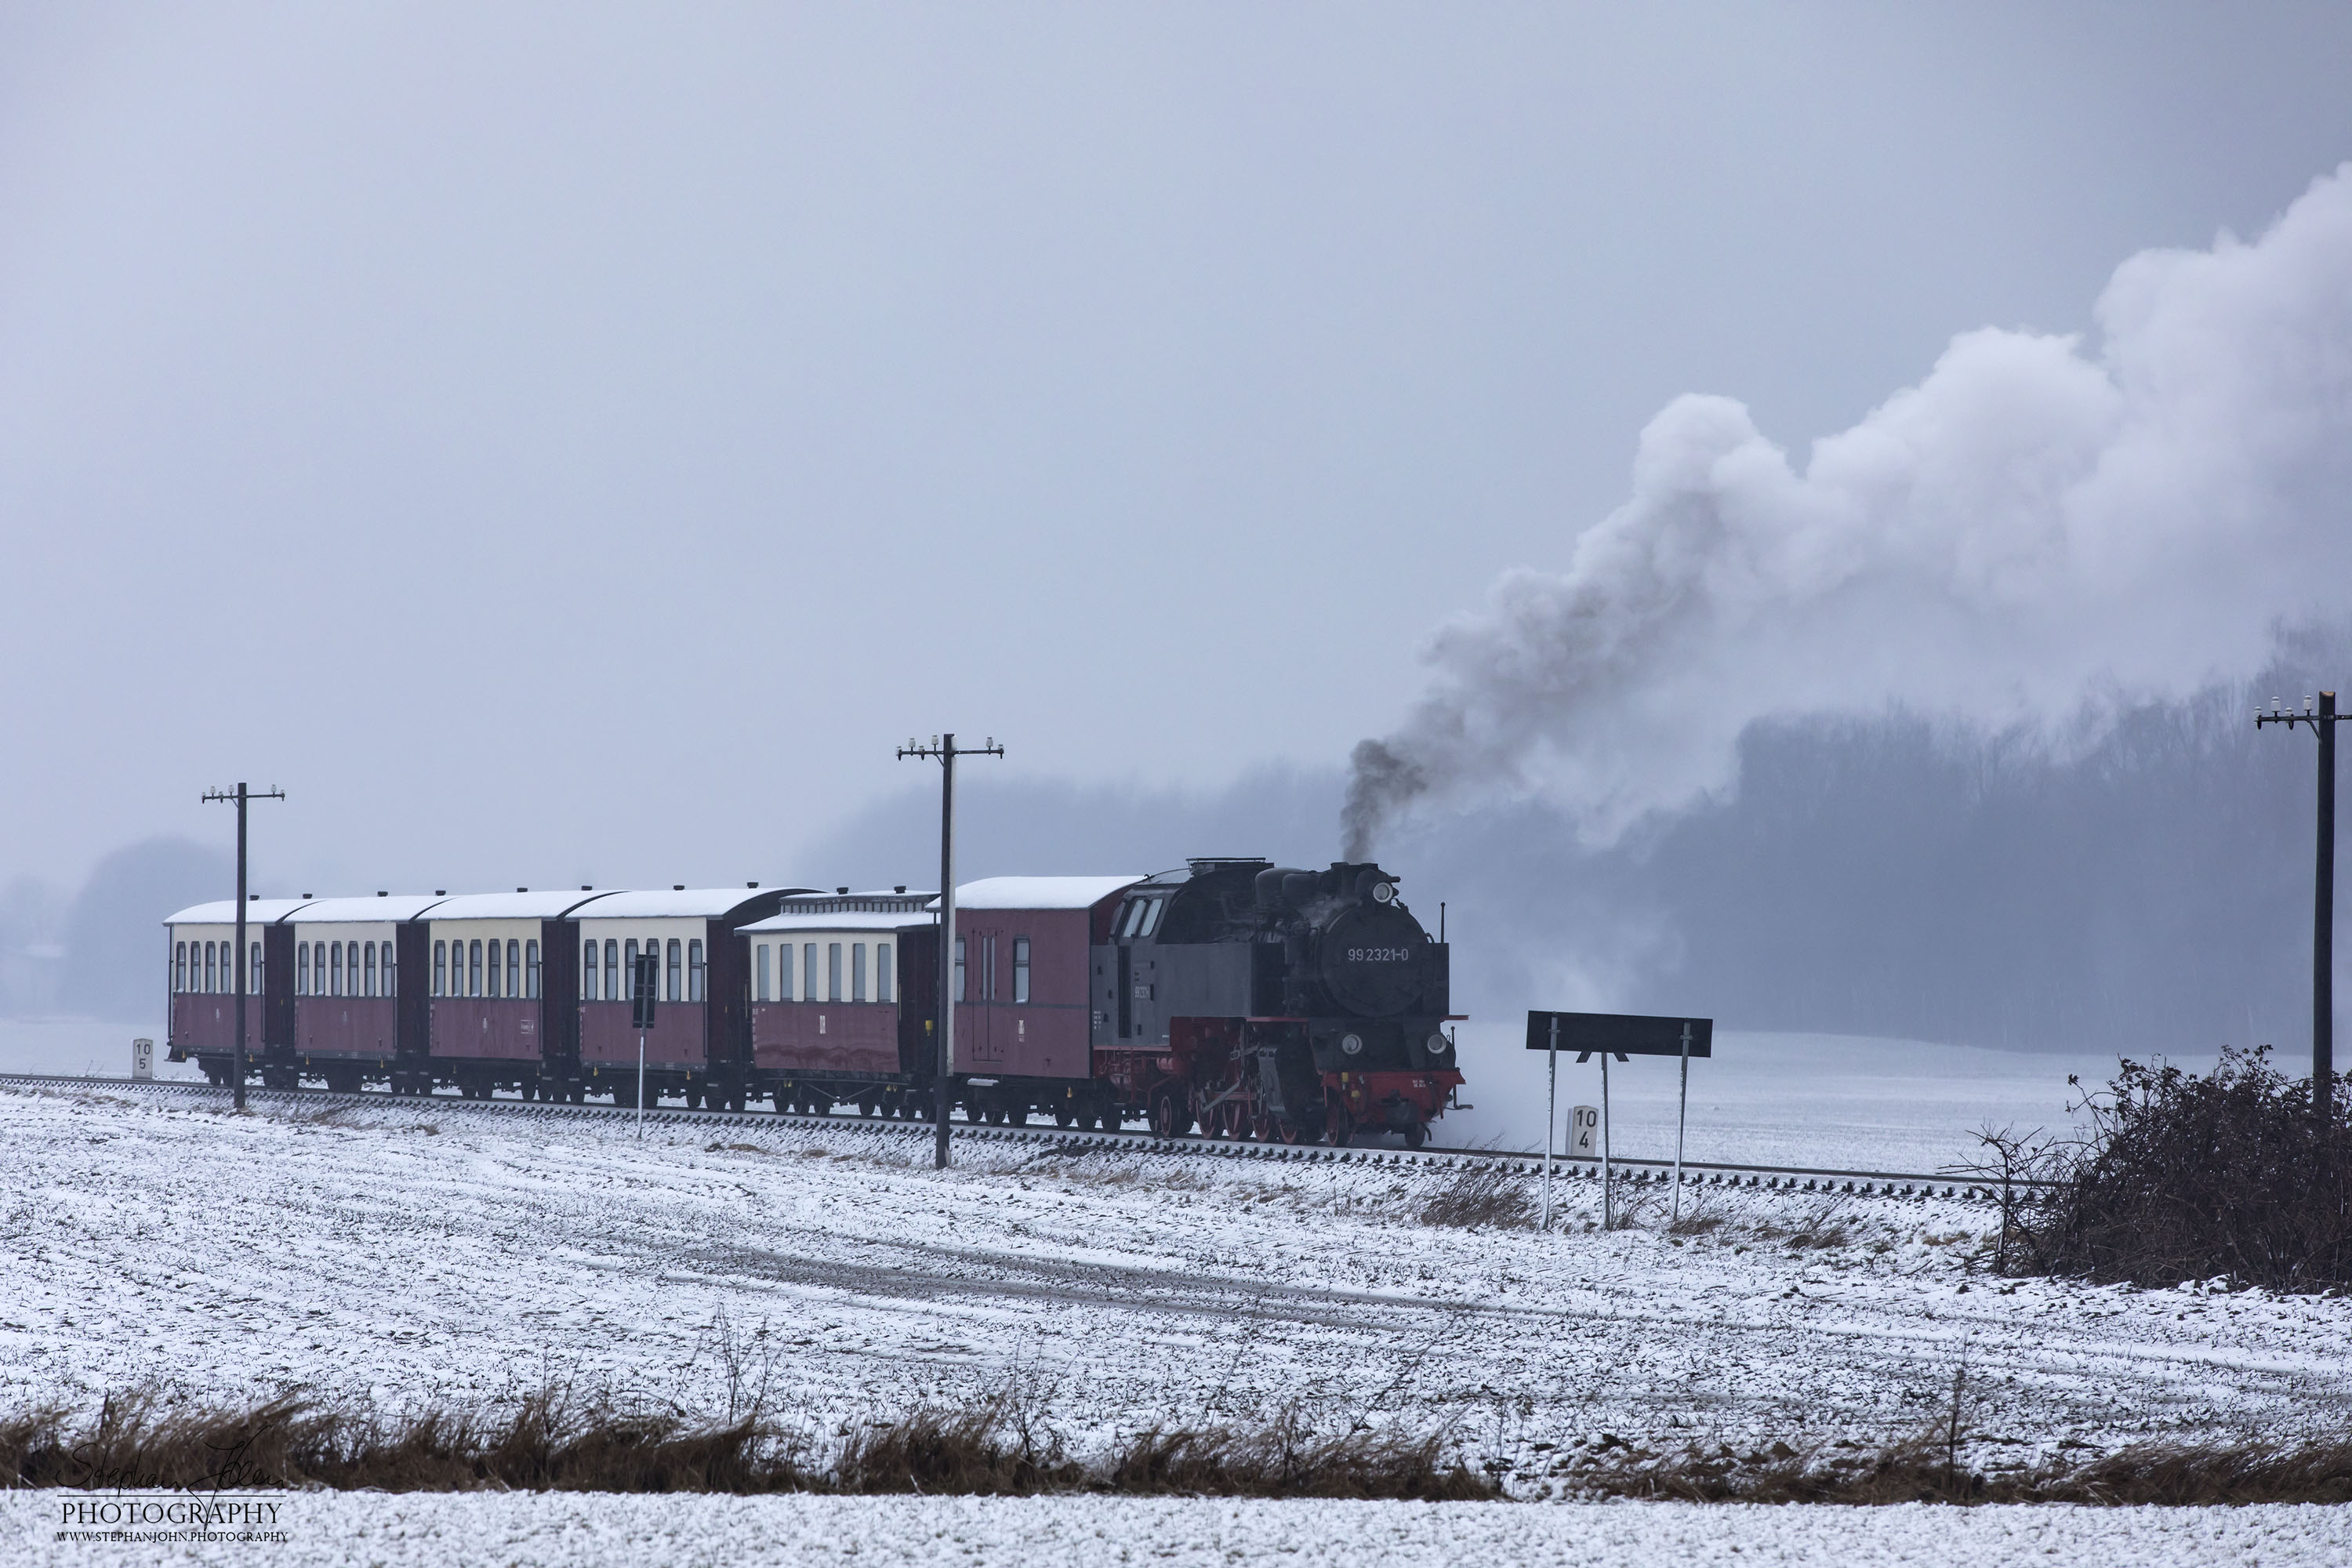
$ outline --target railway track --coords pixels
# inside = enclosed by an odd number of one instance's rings
[[[1542,1154],[1436,1145],[1417,1150],[1273,1143],[1193,1137],[1167,1139],[1147,1132],[1086,1131],[953,1121],[950,1133],[956,1142],[1064,1146],[1129,1152],[1289,1163],[1341,1163],[1432,1167],[1459,1166],[1467,1162],[1498,1163],[1527,1174],[1541,1173]],[[1979,1176],[1685,1160],[1685,1184],[1926,1200],[1936,1197],[1981,1202],[1998,1201],[2000,1184]],[[637,1118],[635,1108],[447,1096],[397,1097],[380,1091],[340,1093],[321,1089],[271,1089],[247,1087],[247,1105],[321,1106],[338,1103],[464,1115],[506,1116],[572,1122]],[[765,1111],[648,1108],[642,1113],[647,1125],[721,1129],[790,1126],[902,1132],[910,1139],[931,1137],[932,1124],[880,1118]],[[0,1084],[46,1088],[84,1087],[204,1100],[227,1100],[232,1089],[199,1081],[0,1072]],[[1638,1185],[1672,1181],[1673,1161],[1626,1158],[1608,1162],[1618,1179]],[[1555,1174],[1570,1182],[1599,1179],[1599,1160],[1554,1154]],[[2053,1184],[2019,1181],[2018,1187]]]

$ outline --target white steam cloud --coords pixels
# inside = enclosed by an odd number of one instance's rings
[[[2342,616],[2352,600],[2352,163],[2315,184],[2255,243],[2222,237],[2210,251],[2147,251],[2119,267],[2095,306],[2100,342],[1988,329],[1957,337],[1928,375],[1845,432],[1819,440],[1801,472],[1727,397],[1682,396],[1643,431],[1630,500],[1577,541],[1564,574],[1516,570],[1497,582],[1486,610],[1443,627],[1426,651],[1433,685],[1393,735],[1359,744],[1343,826],[1349,858],[1367,858],[1381,831],[1417,806],[1542,796],[1568,811],[1586,842],[1605,845],[1648,814],[1676,811],[1736,785],[1738,736],[1759,719],[1908,710],[1988,731],[2092,738],[2117,708],[2251,676],[2284,627]]]

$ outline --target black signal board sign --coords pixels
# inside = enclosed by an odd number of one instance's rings
[[[1713,1019],[1606,1014],[1531,1011],[1528,1014],[1527,1049],[1539,1051],[1607,1052],[1622,1058],[1632,1055],[1684,1057],[1687,1032],[1687,1055],[1694,1058],[1710,1058]],[[1556,1019],[1559,1026],[1556,1038],[1551,1028]]]

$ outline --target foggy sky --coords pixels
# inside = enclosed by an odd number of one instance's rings
[[[255,817],[268,890],[899,879],[839,864],[845,834],[933,776],[891,747],[949,728],[1008,742],[1003,773],[1037,801],[1248,798],[1255,779],[1322,776],[1423,689],[1423,641],[1512,566],[1559,569],[1580,534],[1623,501],[1641,430],[1682,394],[1734,396],[1784,447],[1853,426],[1975,327],[2087,333],[2101,287],[2128,255],[2258,232],[2352,149],[2352,17],[2337,7],[1681,6],[1486,12],[1444,7],[58,7],[0,9],[0,516],[10,545],[0,874],[74,889],[110,851],[161,833],[226,847],[229,814],[195,796],[240,777],[290,792]],[[1329,847],[1264,841],[1208,848],[1308,860]]]

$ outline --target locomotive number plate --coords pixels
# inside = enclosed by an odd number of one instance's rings
[[[1351,963],[1382,963],[1409,961],[1412,955],[1408,949],[1397,947],[1366,947],[1347,949],[1347,960]]]

